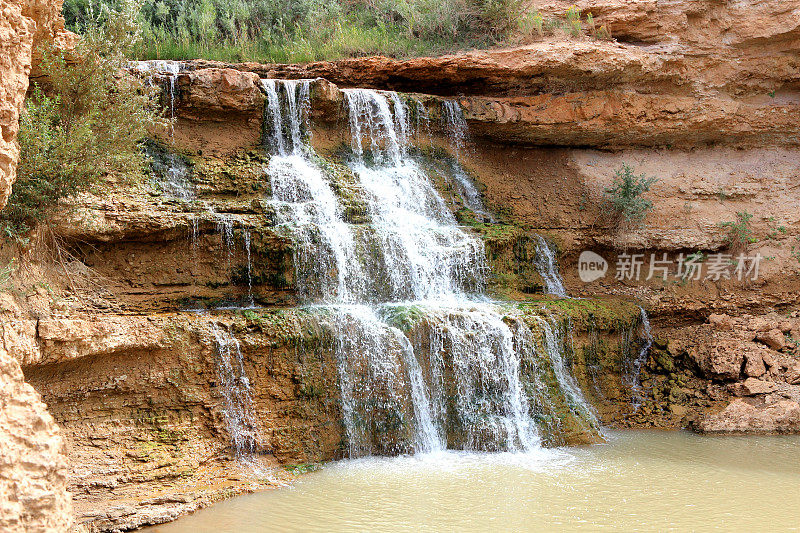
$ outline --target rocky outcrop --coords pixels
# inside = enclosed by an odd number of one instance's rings
[[[675,358],[685,357],[708,382],[707,388],[721,399],[730,398],[729,403],[720,409],[700,414],[691,423],[700,432],[715,433],[790,433],[799,431],[800,397],[800,346],[793,335],[800,334],[800,319],[795,316],[783,316],[773,313],[768,315],[732,317],[722,314],[711,314],[708,325],[684,329],[670,341],[669,352]]]
[[[732,99],[726,96],[701,98],[685,95],[643,94],[632,91],[589,91],[502,98],[473,97],[460,99],[467,119],[475,135],[497,142],[534,145],[593,146],[603,148],[618,148],[644,146],[692,147],[723,144],[744,147],[775,145],[797,146],[800,141],[800,107],[795,100],[755,99],[751,101]]]
[[[363,87],[459,97],[475,134],[492,141],[519,144],[614,148],[635,147],[693,147],[710,144],[744,147],[771,145],[799,145],[800,21],[797,2],[767,1],[721,2],[673,2],[604,0],[577,2],[577,7],[594,14],[598,25],[608,25],[617,42],[553,37],[508,49],[480,50],[431,58],[398,59],[371,57],[295,65],[190,61],[188,68],[228,67],[256,73],[263,78],[323,78],[342,87]],[[537,9],[545,16],[562,16],[573,2],[537,1],[527,3],[529,9]]]
[[[63,444],[56,424],[38,395],[23,379],[16,353],[5,346],[0,351],[0,470],[0,528],[4,531],[34,532],[67,531],[72,521],[70,500],[66,490],[66,467]],[[54,38],[57,31],[63,28],[60,12],[62,2],[42,0],[15,2],[1,0],[0,5],[0,208],[5,206],[15,178],[19,153],[16,141],[19,115],[27,89],[33,53],[38,44]],[[2,336],[7,336],[5,323]]]
[[[72,521],[70,498],[66,492],[67,480],[67,466],[64,454],[64,444],[56,424],[37,392],[25,382],[19,364],[4,348],[0,348],[0,454],[0,527],[3,531],[25,533],[67,531]]]
[[[734,399],[723,411],[716,414],[707,416],[696,423],[694,427],[701,432],[708,433],[740,434],[744,433],[753,434],[768,434],[795,433],[800,432],[800,402],[787,399],[770,397],[759,401],[749,401],[743,398]]]

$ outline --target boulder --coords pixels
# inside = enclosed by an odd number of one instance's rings
[[[739,379],[745,358],[744,352],[742,349],[741,341],[725,339],[709,345],[700,346],[698,350],[694,351],[696,360],[703,371],[708,377],[713,378],[727,380],[735,380]],[[694,353],[690,350],[690,356]]]
[[[711,314],[708,318],[709,322],[714,330],[733,330],[733,319],[729,315],[721,314]]]
[[[760,377],[767,371],[763,360],[763,356],[758,351],[747,352],[745,356],[745,366],[744,371],[746,376],[753,377]]]
[[[783,433],[793,433],[800,432],[800,403],[792,400],[784,399],[769,404],[748,399],[734,399],[722,412],[703,416],[693,423],[693,428],[702,433],[749,433],[760,434]]]
[[[734,389],[734,393],[738,396],[754,396],[760,394],[767,394],[774,391],[776,387],[775,383],[770,382],[753,378],[748,378],[743,382],[735,384]]]
[[[774,328],[767,331],[763,331],[756,336],[756,340],[757,340],[765,344],[774,350],[779,351],[785,347],[786,341],[783,333],[779,328]]]
[[[183,111],[192,114],[205,117],[209,115],[214,116],[221,114],[255,114],[259,115],[263,112],[264,96],[261,90],[260,79],[258,74],[226,68],[206,68],[182,73],[178,75],[177,84],[179,91],[178,104]]]

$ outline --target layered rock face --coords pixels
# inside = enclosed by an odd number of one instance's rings
[[[72,522],[70,499],[66,491],[66,463],[63,443],[56,424],[34,389],[24,382],[16,350],[0,347],[0,448],[0,528],[6,531],[66,531]],[[35,47],[52,38],[63,25],[61,18],[61,1],[40,1],[12,2],[4,0],[0,3],[0,208],[5,205],[15,178],[19,152],[16,142],[19,114],[28,86],[28,76]],[[4,336],[8,325],[3,317]]]
[[[227,496],[276,484],[293,476],[281,467],[341,458],[345,446],[336,360],[328,331],[292,308],[298,304],[295,243],[278,230],[264,169],[270,160],[263,147],[266,94],[259,78],[323,77],[311,86],[312,139],[351,221],[365,220],[365,208],[341,158],[349,140],[341,86],[413,91],[421,105],[410,120],[428,119],[427,143],[417,155],[443,190],[452,189],[446,170],[453,145],[443,106],[456,101],[473,137],[458,154],[462,165],[501,224],[486,223],[457,198],[444,198],[461,223],[483,239],[493,274],[488,281],[493,294],[523,301],[571,325],[574,341],[566,353],[573,373],[604,422],[623,427],[693,427],[706,432],[782,432],[798,430],[796,329],[800,265],[792,247],[800,248],[798,113],[798,2],[606,2],[585,3],[620,42],[552,39],[515,48],[409,60],[364,58],[299,66],[188,62],[172,80],[161,79],[177,122],[152,149],[154,159],[170,169],[169,177],[133,185],[118,183],[113,175],[97,190],[74,199],[51,222],[57,238],[55,257],[33,247],[23,258],[26,268],[14,277],[19,301],[7,306],[2,339],[65,432],[79,524],[90,530],[115,530],[163,522]],[[730,252],[729,226],[740,211],[753,214],[746,252],[766,257],[758,280],[745,283],[732,279],[615,281],[613,269],[621,252],[655,255]],[[658,179],[647,196],[655,205],[644,226],[620,233],[604,220],[603,192],[623,162]],[[240,364],[250,383],[251,411],[240,416],[260,429],[249,445],[259,459],[255,469],[242,467],[229,417],[235,400],[223,362]],[[559,300],[542,294],[544,282],[534,265],[537,232],[556,244],[568,294],[608,300]],[[58,488],[63,470],[50,424],[43,415],[41,433],[54,457],[39,463],[36,498],[63,509]],[[578,257],[583,250],[594,250],[610,261],[608,276],[585,284],[578,275]],[[557,405],[552,416],[569,426],[553,444],[582,442],[581,428]],[[647,307],[655,326],[650,340],[635,301]],[[534,2],[545,13],[564,13],[564,2]],[[225,311],[250,299],[267,309]]]

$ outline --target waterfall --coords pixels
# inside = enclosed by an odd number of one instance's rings
[[[143,149],[150,160],[150,169],[162,191],[168,196],[186,201],[190,201],[195,199],[194,187],[190,180],[191,169],[185,160],[177,154],[159,148],[153,143],[147,143]]]
[[[639,307],[642,333],[642,345],[636,357],[624,365],[623,372],[623,382],[629,386],[631,391],[631,401],[634,411],[638,410],[644,400],[643,393],[641,386],[641,372],[642,366],[646,363],[649,351],[653,343],[652,331],[648,316],[644,308]]]
[[[365,198],[374,229],[381,245],[382,259],[388,273],[391,301],[463,298],[466,293],[480,293],[484,288],[487,268],[483,243],[480,239],[465,232],[457,226],[454,217],[428,177],[412,158],[402,158],[398,139],[408,139],[408,135],[396,133],[395,121],[386,96],[375,91],[348,89],[345,93],[349,114],[352,147],[356,158],[349,164],[366,193]],[[369,142],[369,154],[364,154],[364,138]],[[404,110],[404,103],[395,98],[394,105]],[[371,165],[364,156],[370,155]]]
[[[464,147],[467,139],[468,131],[468,127],[462,110],[458,102],[453,100],[443,101],[442,108],[442,125],[450,140],[457,154],[460,154]]]
[[[473,450],[487,450],[528,451],[538,446],[540,441],[537,429],[530,415],[528,401],[520,375],[522,352],[517,345],[520,335],[515,333],[492,306],[481,306],[430,310],[429,357],[428,367],[436,386],[431,393],[436,419],[441,428],[451,424],[457,428],[451,440],[460,441],[461,447]],[[524,327],[523,335],[530,336],[530,331],[519,322],[517,327]],[[447,388],[446,382],[452,383],[454,390]],[[448,422],[448,409],[454,413]],[[532,344],[528,343],[526,348],[531,349]]]
[[[262,86],[267,96],[267,114],[269,118],[268,124],[272,127],[269,138],[272,142],[276,153],[283,156],[291,154],[299,154],[303,148],[302,134],[304,129],[308,131],[305,126],[310,106],[310,80],[286,80],[262,79]],[[281,111],[284,107],[288,110],[285,114]]]
[[[460,163],[461,156],[468,140],[468,126],[462,110],[457,101],[449,100],[442,103],[442,126],[456,154],[456,163],[453,169],[453,175],[456,187],[463,200],[466,207],[485,218],[488,222],[493,222],[494,218],[485,208],[480,195],[472,180],[468,177]]]
[[[584,396],[577,382],[567,369],[564,354],[564,344],[562,330],[554,318],[550,317],[549,319],[538,318],[544,337],[547,353],[557,380],[569,403],[571,408],[582,416],[593,427],[599,427],[599,422],[593,409]]]
[[[255,451],[257,441],[258,429],[253,413],[254,407],[251,392],[250,382],[244,368],[244,362],[239,341],[228,332],[216,324],[212,324],[211,329],[214,337],[217,353],[217,369],[219,381],[219,388],[224,400],[223,416],[231,439],[231,445],[236,456],[240,457]]]
[[[147,61],[136,61],[131,63],[131,68],[139,73],[149,75],[148,83],[150,83],[154,74],[166,75],[166,89],[168,90],[170,118],[170,138],[174,138],[174,129],[175,109],[174,105],[176,93],[176,82],[177,76],[184,68],[183,62],[168,60],[149,60]]]
[[[248,287],[248,301],[250,307],[254,307],[255,304],[252,291],[253,287],[252,273],[251,240],[251,235],[249,231],[245,229],[243,231],[245,251],[246,253],[246,268]]]
[[[346,222],[333,178],[318,164],[311,148],[304,143],[302,132],[307,132],[309,81],[263,80],[267,101],[265,141],[273,154],[264,172],[270,182],[277,229],[294,239],[297,288],[314,322],[330,331],[337,365],[348,456],[430,452],[448,448],[499,451],[528,451],[540,446],[541,438],[534,414],[551,401],[545,387],[536,381],[534,361],[541,355],[535,335],[517,313],[489,301],[485,293],[488,268],[482,239],[460,227],[421,165],[408,152],[415,133],[405,99],[394,93],[357,89],[344,90],[352,156],[346,162],[357,183],[358,199],[365,207],[366,219],[358,223]],[[553,354],[553,367],[560,363],[558,384],[573,405],[583,399],[560,357]],[[544,327],[547,353],[560,350],[557,338]],[[588,408],[581,416],[592,416]]]
[[[544,283],[544,288],[546,293],[562,297],[566,297],[566,292],[560,275],[557,268],[557,263],[553,251],[543,237],[537,236],[538,240],[537,243],[535,265]]]

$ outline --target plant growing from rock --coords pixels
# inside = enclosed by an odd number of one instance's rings
[[[730,249],[736,253],[745,252],[747,245],[758,241],[753,236],[753,232],[750,223],[753,215],[745,211],[736,212],[736,221],[719,223],[719,227],[726,229],[726,244]]]
[[[127,58],[138,37],[132,3],[126,10],[105,12],[104,24],[87,28],[74,50],[67,52],[50,46],[42,49],[41,69],[44,76],[43,87],[35,86],[20,119],[19,141],[21,154],[17,180],[13,186],[7,207],[0,215],[0,223],[7,236],[17,237],[25,233],[37,222],[45,219],[58,201],[86,189],[105,174],[129,175],[141,172],[146,159],[139,147],[148,130],[160,123],[159,113],[154,104],[154,88],[147,90],[139,79],[123,74]]]
[[[613,224],[620,230],[626,230],[641,226],[652,207],[652,202],[643,196],[658,179],[651,177],[647,177],[644,173],[637,176],[629,165],[623,164],[621,168],[616,171],[614,178],[610,187],[604,189],[604,202],[610,207]]]

